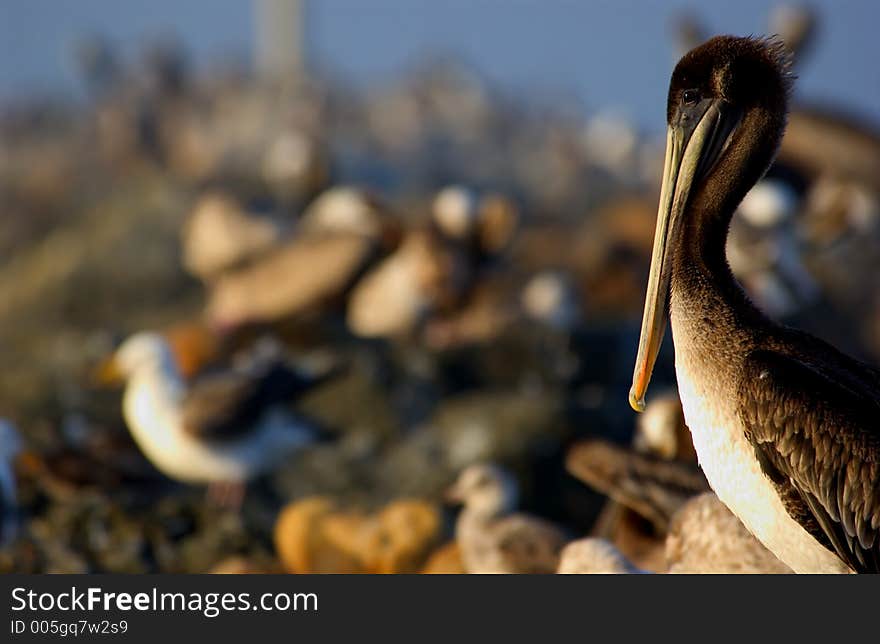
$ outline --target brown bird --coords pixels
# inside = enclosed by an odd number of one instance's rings
[[[379,203],[369,194],[352,188],[337,187],[318,197],[303,215],[292,235],[268,248],[264,253],[237,269],[223,272],[212,283],[206,314],[209,321],[220,328],[234,328],[246,325],[268,324],[315,314],[340,301],[371,263],[397,244],[397,224],[383,211]]]
[[[719,36],[684,55],[672,74],[667,106],[667,151],[643,321],[630,398],[631,406],[640,411],[668,318],[671,322],[679,392],[701,467],[716,494],[766,547],[796,572],[880,572],[880,426],[880,371],[847,356],[811,335],[777,325],[756,308],[734,279],[724,255],[729,222],[738,203],[771,164],[784,132],[792,81],[784,46],[774,40]]]
[[[575,477],[651,522],[658,534],[665,535],[673,515],[688,499],[707,490],[708,486],[696,463],[672,461],[641,453],[599,438],[583,440],[572,447],[566,456],[566,467]]]
[[[569,449],[566,459],[566,469],[574,476],[595,490],[609,497],[592,530],[592,535],[609,540],[641,570],[660,571],[665,567],[664,542],[673,516],[690,498],[707,490],[708,486],[695,461],[668,460],[651,453],[644,453],[629,447],[619,446],[598,437],[579,442]]]

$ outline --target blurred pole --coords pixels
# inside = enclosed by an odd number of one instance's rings
[[[301,76],[305,72],[304,29],[303,6],[307,0],[253,0],[255,16],[255,61],[258,74],[265,78],[278,78],[289,79]]]

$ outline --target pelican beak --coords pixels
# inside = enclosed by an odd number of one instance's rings
[[[103,386],[116,385],[124,382],[124,376],[114,355],[110,356],[100,362],[94,370],[92,375],[95,383]]]
[[[645,410],[645,396],[667,324],[671,269],[670,239],[675,235],[693,185],[710,171],[723,152],[739,120],[738,113],[720,99],[705,99],[692,106],[681,106],[668,130],[664,168],[652,256],[638,350],[628,402],[634,410],[640,412]]]

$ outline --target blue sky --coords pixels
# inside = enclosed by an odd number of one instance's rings
[[[712,31],[742,34],[765,32],[768,12],[775,3],[768,0],[721,0],[700,3],[620,0],[308,0],[309,54],[312,60],[354,82],[367,83],[389,80],[427,55],[454,55],[472,64],[504,91],[574,97],[588,108],[618,108],[651,130],[662,126],[664,94],[674,59],[669,25],[674,11],[694,5]],[[30,90],[72,91],[76,89],[65,59],[70,42],[80,33],[101,32],[131,51],[147,37],[170,30],[179,34],[201,63],[215,56],[249,56],[252,33],[251,4],[248,0],[69,0],[3,0],[0,6],[0,97],[16,96]],[[799,73],[798,96],[839,102],[880,122],[880,37],[880,2],[869,0],[815,0],[823,19],[818,44]]]

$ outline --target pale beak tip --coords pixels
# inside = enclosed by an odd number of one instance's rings
[[[644,396],[638,397],[635,391],[635,387],[632,387],[629,393],[629,403],[633,410],[637,412],[643,412],[646,407]]]

